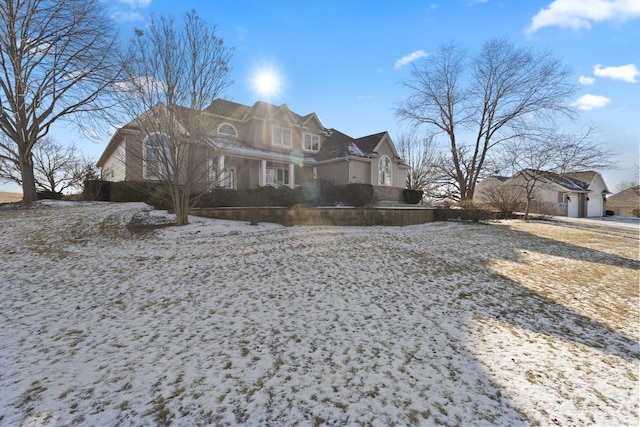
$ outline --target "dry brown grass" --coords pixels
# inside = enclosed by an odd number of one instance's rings
[[[0,192],[0,203],[10,203],[17,202],[21,200],[22,200],[22,194],[18,193],[6,192]]]
[[[617,330],[637,337],[637,304],[640,304],[640,273],[638,269],[639,255],[638,238],[614,236],[605,232],[571,228],[547,224],[522,222],[517,221],[510,224],[511,229],[531,235],[532,243],[527,249],[516,249],[517,260],[493,259],[488,262],[488,266],[502,276],[514,281],[548,299]]]

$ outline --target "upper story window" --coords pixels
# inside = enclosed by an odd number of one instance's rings
[[[165,135],[157,133],[149,135],[143,145],[143,175],[144,179],[157,180],[162,180],[166,179],[172,171],[172,166],[173,162],[168,137]]]
[[[305,133],[304,135],[303,133],[303,149],[306,151],[314,151],[318,152],[319,148],[320,139],[318,135],[309,134]]]
[[[276,126],[272,126],[272,145],[277,146],[286,147],[290,148],[292,145],[292,133],[290,129]]]
[[[228,123],[224,123],[219,126],[217,131],[218,133],[219,134],[228,136],[237,137],[238,135],[237,131],[234,126]]]
[[[379,160],[378,184],[382,186],[391,186],[391,160],[384,154]]]

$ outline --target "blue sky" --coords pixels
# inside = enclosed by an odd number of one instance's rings
[[[143,27],[149,15],[172,14],[177,16],[194,9],[210,23],[218,25],[219,36],[235,49],[231,65],[233,83],[225,94],[228,99],[249,105],[258,100],[287,105],[298,114],[316,113],[325,126],[335,128],[353,137],[363,136],[386,130],[396,138],[405,126],[394,114],[394,106],[408,94],[399,82],[409,76],[412,61],[432,52],[444,41],[455,40],[476,53],[484,41],[495,36],[506,36],[517,45],[548,51],[572,68],[580,88],[573,101],[582,111],[576,122],[563,124],[567,130],[577,130],[591,122],[600,128],[598,139],[620,156],[617,170],[602,171],[611,191],[620,180],[638,173],[633,166],[638,163],[640,136],[640,0],[470,0],[424,1],[404,0],[388,1],[366,0],[337,1],[289,0],[222,0],[104,0],[107,10],[116,21],[123,39],[127,41],[135,27]],[[98,157],[106,145],[108,136],[98,142],[89,142],[79,134],[64,129],[53,133],[76,141],[86,154]],[[258,93],[254,83],[256,73],[271,69],[280,79],[279,89],[270,93]]]

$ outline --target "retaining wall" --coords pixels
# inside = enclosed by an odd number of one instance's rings
[[[318,207],[314,208],[304,207],[285,208],[269,207],[260,207],[258,208],[197,208],[191,209],[190,214],[198,216],[220,219],[246,221],[255,223],[262,222],[278,223],[286,226],[301,225],[357,226],[401,226],[433,222],[436,209],[424,208],[380,208]]]

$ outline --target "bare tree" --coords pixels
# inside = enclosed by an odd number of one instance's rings
[[[495,182],[484,187],[479,191],[485,203],[498,210],[503,214],[511,215],[515,212],[522,210],[526,206],[527,198],[525,192],[522,188],[515,186],[505,185],[500,182]]]
[[[83,157],[74,143],[65,147],[48,136],[42,139],[32,150],[32,156],[34,171],[34,180],[37,191],[45,191],[54,194],[60,194],[69,189],[81,189],[85,180],[89,177],[96,174],[96,170],[93,159]],[[0,143],[0,181],[13,182],[22,186],[22,176],[19,165],[13,153],[7,153]]]
[[[147,169],[147,175],[162,187],[176,214],[176,224],[181,225],[188,224],[188,211],[195,199],[194,194],[198,183],[205,182],[208,171],[206,149],[208,136],[215,125],[213,115],[202,111],[228,87],[230,70],[229,63],[233,51],[217,35],[215,26],[210,26],[193,11],[184,16],[183,25],[178,25],[172,17],[165,16],[152,20],[144,30],[137,29],[126,64],[127,79],[119,88],[128,112],[133,116],[143,139],[155,141],[151,146],[147,145],[142,152]]]
[[[633,168],[635,172],[633,175],[619,183],[616,187],[616,192],[621,192],[630,188],[636,187],[636,186],[640,185],[640,181],[639,176],[640,167],[637,163]]]
[[[562,103],[575,91],[575,85],[569,82],[570,73],[560,60],[549,56],[547,52],[538,53],[526,48],[517,48],[506,39],[491,39],[485,43],[479,55],[470,58],[466,50],[452,42],[442,45],[435,54],[425,58],[421,65],[413,68],[411,78],[403,83],[412,92],[407,99],[400,103],[396,111],[398,115],[417,126],[427,125],[434,135],[443,134],[448,142],[450,167],[461,201],[472,199],[476,184],[486,166],[487,156],[493,148],[510,139],[525,136],[536,131],[539,124],[549,120],[558,113],[571,116],[574,111]]]
[[[566,173],[592,169],[610,168],[613,163],[613,154],[609,151],[603,149],[594,141],[596,132],[595,127],[589,126],[577,134],[552,132],[543,137],[533,138],[518,138],[501,148],[502,162],[508,170],[517,175],[516,185],[523,189],[526,199],[524,219],[528,219],[531,205],[535,198],[537,189],[553,180],[554,177],[560,177]]]
[[[52,125],[60,120],[73,118],[84,113],[100,111],[106,109],[105,97],[119,73],[115,31],[100,0],[0,0],[0,132],[9,137],[1,143],[5,154],[10,154],[20,169],[24,200],[28,202],[37,199],[32,150],[48,133]]]
[[[397,144],[400,155],[410,168],[407,173],[406,182],[406,188],[413,190],[422,190],[427,197],[430,197],[434,191],[437,180],[436,160],[438,156],[431,137],[427,137],[423,139],[419,139],[415,134],[405,133],[400,135]]]

